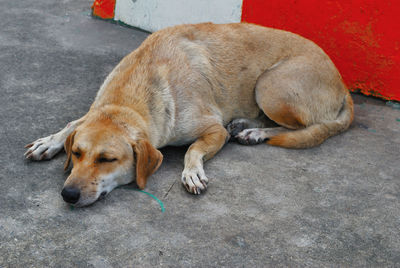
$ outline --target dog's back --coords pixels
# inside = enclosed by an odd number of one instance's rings
[[[125,104],[142,107],[142,103],[151,103],[150,116],[152,135],[157,146],[188,143],[196,138],[197,132],[213,121],[226,125],[234,118],[256,118],[262,109],[266,115],[275,121],[272,114],[282,113],[279,107],[307,107],[300,111],[292,111],[302,118],[302,128],[324,121],[336,118],[348,93],[337,70],[327,55],[314,43],[293,33],[249,24],[231,24],[219,25],[205,22],[205,24],[183,25],[167,28],[151,35],[140,47],[125,58],[110,75],[100,91],[95,104],[110,103],[110,97]],[[263,88],[269,92],[257,101],[255,94],[256,85],[261,82],[261,77],[264,82]],[[289,147],[298,147],[292,143],[284,145],[281,137],[278,142],[270,141],[271,144]],[[300,126],[291,126],[280,120],[279,124],[294,129]],[[267,113],[262,105],[277,108]],[[290,72],[290,84],[284,78]]]

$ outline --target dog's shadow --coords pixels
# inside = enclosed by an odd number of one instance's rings
[[[184,145],[186,146],[167,146],[160,149],[159,148],[160,151],[163,155],[163,164],[165,165],[171,164],[175,164],[178,162],[183,164],[185,154],[187,151],[189,147],[189,145]]]

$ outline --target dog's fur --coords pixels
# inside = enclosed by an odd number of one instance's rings
[[[182,183],[190,193],[198,194],[206,189],[208,180],[203,169],[203,161],[210,159],[221,149],[230,136],[244,144],[253,144],[265,141],[270,145],[292,148],[307,148],[321,144],[324,140],[347,129],[353,120],[353,103],[349,93],[332,61],[319,47],[312,42],[292,33],[244,23],[219,25],[206,23],[194,25],[182,25],[161,30],[149,36],[140,47],[124,58],[107,77],[88,113],[80,119],[70,123],[58,133],[38,140],[28,145],[27,158],[35,160],[50,159],[64,146],[67,153],[66,169],[71,159],[74,167],[64,186],[77,188],[80,192],[80,198],[74,205],[81,206],[92,203],[118,185],[130,183],[135,179],[139,188],[144,188],[148,177],[157,170],[162,161],[162,154],[156,149],[168,145],[191,144],[185,156]],[[260,113],[283,127],[277,128],[266,128]]]

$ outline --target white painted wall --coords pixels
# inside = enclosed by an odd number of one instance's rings
[[[123,22],[129,25],[137,27],[148,31],[153,32],[166,27],[180,24],[189,23],[210,22],[219,23],[240,22],[241,18],[242,0],[117,0],[115,10],[115,19]]]

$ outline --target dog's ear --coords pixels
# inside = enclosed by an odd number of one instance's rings
[[[158,169],[161,164],[163,159],[163,155],[146,140],[142,140],[132,143],[133,150],[136,155],[136,183],[140,189],[144,189],[148,178],[151,175]]]
[[[76,133],[76,131],[73,131],[67,138],[64,144],[64,148],[67,155],[67,158],[64,165],[64,170],[66,171],[68,169],[71,159],[72,150],[72,146],[74,141],[74,137]]]

